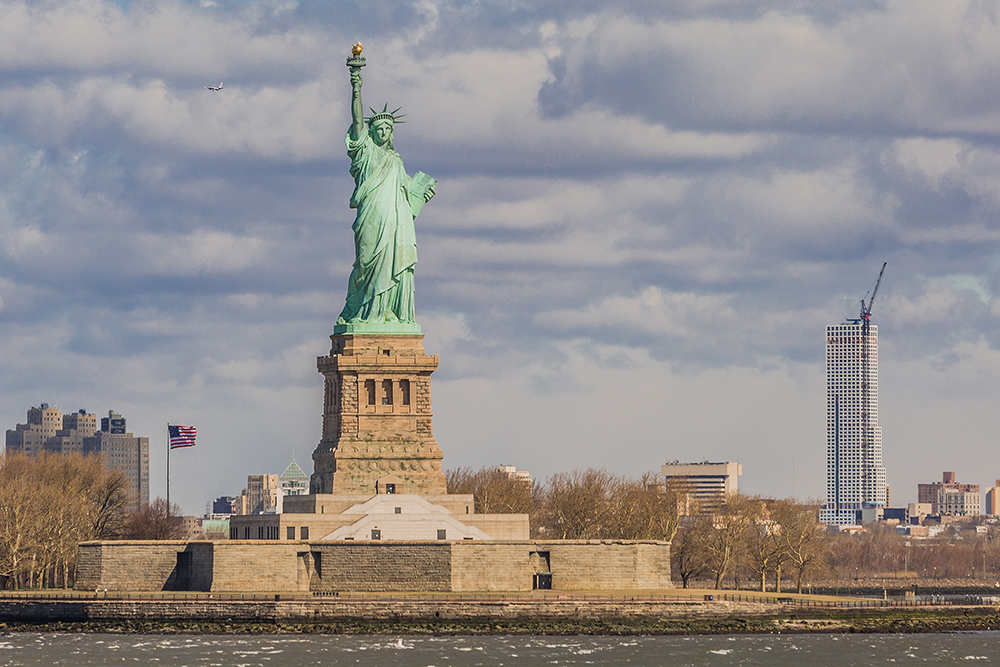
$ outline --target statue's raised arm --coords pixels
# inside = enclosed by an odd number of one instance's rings
[[[351,111],[352,119],[351,134],[352,138],[356,140],[366,132],[361,93],[363,82],[360,67],[352,67],[350,71],[350,78],[352,86],[352,92]]]
[[[360,43],[355,45],[347,62],[352,87],[351,124],[346,137],[347,151],[351,161],[350,172],[356,182],[349,206],[358,211],[353,226],[356,257],[349,281],[346,303],[335,328],[335,333],[359,332],[420,333],[414,318],[414,268],[417,260],[414,221],[422,206],[434,196],[435,180],[419,171],[412,179],[406,174],[402,160],[393,147],[393,129],[403,116],[385,106],[381,112],[373,111],[366,119],[361,97],[362,80],[361,69],[365,64]]]

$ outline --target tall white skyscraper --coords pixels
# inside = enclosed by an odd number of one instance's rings
[[[820,520],[826,524],[849,525],[860,523],[860,510],[884,507],[886,503],[886,474],[882,462],[882,446],[881,429],[878,423],[878,377],[877,326],[869,324],[868,341],[863,340],[863,320],[850,320],[844,324],[827,327],[827,502],[821,507]]]

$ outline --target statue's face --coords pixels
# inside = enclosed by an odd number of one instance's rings
[[[392,121],[386,120],[379,120],[374,123],[371,128],[371,136],[376,145],[382,146],[392,138],[393,129],[393,125]]]

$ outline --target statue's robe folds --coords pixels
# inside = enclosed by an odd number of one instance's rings
[[[374,323],[394,322],[414,323],[414,268],[417,258],[414,222],[408,192],[410,180],[405,171],[402,159],[389,145],[377,146],[367,132],[355,141],[348,131],[346,142],[351,163],[350,172],[356,183],[349,205],[358,211],[353,227],[355,241],[356,259],[349,281],[345,308],[338,319],[339,323],[369,322]]]

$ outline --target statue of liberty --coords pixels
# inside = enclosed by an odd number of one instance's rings
[[[366,118],[363,114],[361,68],[365,64],[359,43],[348,61],[352,86],[352,122],[346,137],[347,152],[351,160],[350,172],[356,182],[349,206],[357,211],[353,227],[356,256],[349,282],[345,306],[337,321],[336,333],[369,328],[362,325],[391,325],[380,329],[411,329],[392,325],[416,325],[414,317],[414,267],[417,261],[414,221],[422,206],[434,196],[435,180],[420,172],[411,179],[405,171],[402,159],[393,148],[393,129],[403,116],[387,110],[388,106]],[[360,323],[362,327],[347,326]]]

